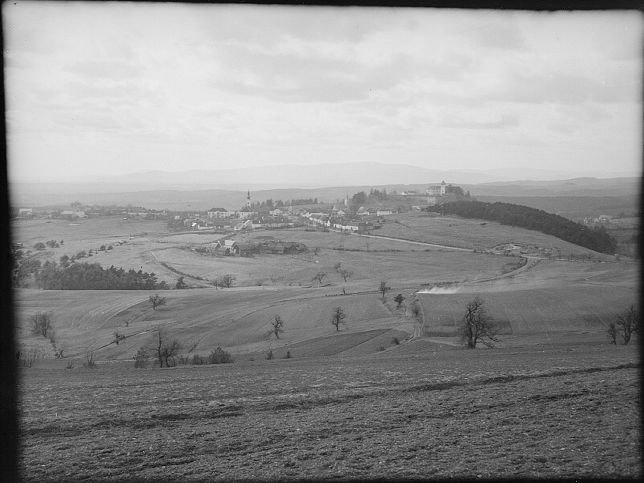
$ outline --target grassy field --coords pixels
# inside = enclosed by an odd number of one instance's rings
[[[370,355],[238,362],[229,365],[133,370],[131,365],[113,364],[67,370],[52,363],[24,371],[20,382],[22,438],[20,468],[25,481],[113,480],[142,479],[200,480],[325,478],[565,477],[637,477],[642,475],[638,364],[637,348],[591,344],[470,351],[429,349],[418,340]]]

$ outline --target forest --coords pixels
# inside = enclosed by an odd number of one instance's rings
[[[66,267],[48,261],[44,263],[35,275],[36,284],[41,288],[51,290],[147,290],[168,289],[166,282],[159,282],[155,274],[131,269],[127,271],[122,268],[110,267],[106,270],[97,263],[74,263]]]

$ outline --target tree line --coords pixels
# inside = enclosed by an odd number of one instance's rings
[[[41,288],[51,290],[148,290],[168,289],[165,281],[159,282],[155,274],[132,269],[128,270],[111,266],[105,270],[99,263],[75,263],[66,267],[47,260],[35,274],[36,284]]]
[[[499,202],[492,203],[475,201],[455,201],[425,208],[428,212],[457,215],[466,218],[475,218],[498,222],[502,224],[520,227],[543,232],[574,244],[602,253],[614,254],[618,243],[606,231],[603,227],[595,228],[590,228],[558,215],[553,214],[537,209],[521,205]]]

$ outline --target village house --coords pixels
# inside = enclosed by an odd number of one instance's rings
[[[381,210],[377,210],[376,213],[377,216],[382,216],[394,214],[395,213],[391,210],[387,209],[383,209]]]
[[[214,219],[229,218],[235,216],[235,212],[233,211],[229,211],[223,208],[210,208],[212,209],[208,210],[207,215],[209,219]]]
[[[69,210],[65,210],[61,212],[60,216],[64,218],[73,219],[82,218],[86,218],[87,216],[84,211]]]

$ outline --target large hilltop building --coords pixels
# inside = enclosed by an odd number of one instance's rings
[[[466,196],[463,190],[460,186],[450,184],[446,184],[444,180],[439,184],[432,184],[426,189],[427,201],[428,205],[432,206],[437,204],[441,204],[448,201],[452,201],[458,199],[462,199]]]

